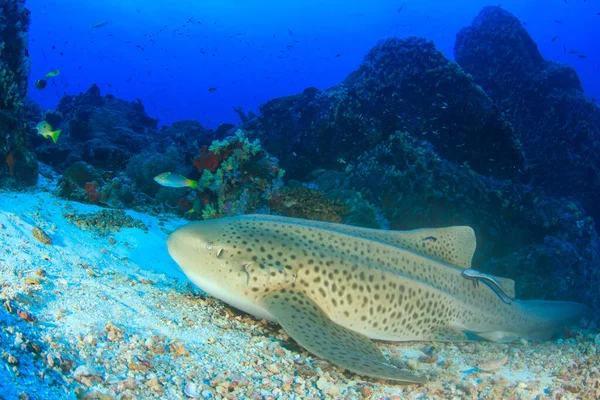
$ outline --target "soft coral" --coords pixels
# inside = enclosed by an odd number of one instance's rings
[[[211,151],[209,151],[207,146],[202,146],[200,154],[194,160],[193,164],[201,174],[206,168],[213,173],[214,173],[220,164],[223,159],[223,157],[214,153]]]
[[[85,190],[84,188],[87,198],[92,202],[98,202],[99,196],[99,194],[97,190],[99,186],[99,185],[96,181],[92,181],[85,184]]]

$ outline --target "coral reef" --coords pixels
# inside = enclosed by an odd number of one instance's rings
[[[519,144],[510,125],[495,107],[492,101],[458,65],[445,58],[430,41],[418,38],[388,39],[380,42],[371,50],[358,70],[352,73],[339,85],[323,91],[311,87],[300,94],[272,100],[260,107],[261,115],[255,128],[250,129],[253,135],[262,139],[268,151],[278,157],[291,178],[302,180],[312,170],[319,167],[343,169],[346,163],[385,140],[392,133],[399,130],[429,141],[441,156],[458,163],[466,163],[478,172],[499,178],[514,177],[522,170],[524,162]]]
[[[9,184],[26,185],[34,184],[37,178],[38,168],[35,158],[28,148],[28,138],[26,124],[25,97],[27,89],[27,77],[30,69],[27,48],[27,34],[30,18],[30,12],[24,6],[24,0],[5,0],[0,3],[0,161],[3,165],[0,169],[0,186]]]
[[[455,48],[456,60],[494,100],[499,105],[514,128],[523,147],[531,177],[531,183],[559,196],[574,196],[596,220],[597,225],[600,220],[600,159],[600,107],[584,95],[580,81],[575,71],[566,65],[544,60],[536,45],[518,19],[507,11],[498,7],[485,7],[469,27],[464,28],[458,33]]]
[[[180,199],[177,206],[193,219],[208,219],[268,210],[269,203],[278,195],[283,183],[282,178],[285,172],[278,167],[277,160],[265,151],[258,140],[250,141],[243,130],[238,130],[234,136],[227,137],[223,140],[215,140],[209,147],[203,148],[193,163],[200,175],[198,190],[193,192],[193,198]]]

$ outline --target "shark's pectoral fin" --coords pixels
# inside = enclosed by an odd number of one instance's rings
[[[262,298],[261,305],[273,315],[282,326],[288,335],[295,339],[299,344],[312,353],[336,365],[354,372],[359,375],[386,379],[408,383],[425,383],[426,379],[403,371],[391,364],[372,341],[367,337],[345,328],[331,321],[316,303],[299,291],[282,289],[271,293]]]

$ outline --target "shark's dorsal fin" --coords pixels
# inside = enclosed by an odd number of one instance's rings
[[[297,224],[331,230],[371,240],[375,240],[386,244],[396,246],[433,259],[462,268],[467,269],[471,267],[471,262],[476,246],[476,239],[473,229],[467,226],[456,226],[441,228],[430,228],[402,231],[370,229],[335,223],[268,215],[255,214],[243,216],[245,218],[287,223],[293,222]]]
[[[467,226],[454,226],[443,228],[430,228],[405,231],[397,231],[375,230],[372,235],[373,238],[414,252],[433,259],[462,268],[466,269],[470,268],[472,259],[476,246],[476,239],[473,229]]]

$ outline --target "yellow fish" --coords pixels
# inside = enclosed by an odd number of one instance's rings
[[[57,76],[61,73],[60,72],[58,69],[54,69],[50,71],[44,76],[47,78],[49,78]]]
[[[51,126],[48,122],[44,121],[43,121],[39,123],[38,123],[36,127],[38,134],[42,135],[44,138],[48,138],[48,137],[52,138],[53,142],[56,143],[59,136],[61,132],[61,130],[59,130],[53,131]]]
[[[155,177],[154,180],[161,185],[167,187],[178,188],[189,187],[195,190],[198,186],[198,182],[187,178],[177,173],[165,172]]]

